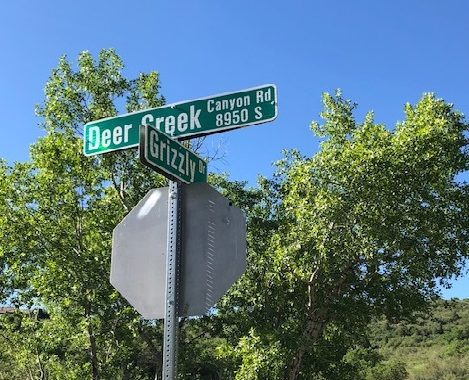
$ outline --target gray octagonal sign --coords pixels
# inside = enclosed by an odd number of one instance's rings
[[[195,316],[205,314],[243,273],[246,266],[246,223],[244,213],[216,190],[206,183],[197,183],[183,186],[182,217],[182,242],[180,262],[179,297],[179,316]],[[113,230],[113,237],[111,267],[111,283],[145,319],[161,319],[165,317],[165,300],[168,212],[168,188],[152,189]]]
[[[168,187],[150,190],[146,195],[124,218],[115,228],[113,232],[110,282],[129,303],[146,319],[159,319],[164,318],[165,294],[165,278],[167,239]]]
[[[184,186],[182,213],[182,249],[179,312],[179,316],[191,316],[202,315],[208,312],[220,298],[244,272],[246,267],[246,220],[243,211],[232,204],[230,200],[225,197],[207,183],[195,183]]]

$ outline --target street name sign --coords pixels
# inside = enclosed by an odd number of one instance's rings
[[[87,123],[84,127],[84,154],[88,156],[128,148],[139,146],[139,126],[144,125],[150,125],[172,137],[182,140],[272,121],[277,117],[277,90],[275,85],[268,84],[259,87],[192,100],[126,114],[115,117],[102,119]]]
[[[207,165],[205,161],[194,153],[182,145],[154,127],[147,125],[140,126],[140,141],[139,152],[141,162],[145,165],[173,180],[179,180],[186,183],[203,182],[207,182]]]

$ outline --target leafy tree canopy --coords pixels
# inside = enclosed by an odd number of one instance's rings
[[[224,301],[222,309],[229,325],[242,325],[239,332],[242,336],[231,351],[241,365],[237,379],[245,378],[245,371],[255,371],[257,378],[310,379],[313,373],[321,373],[328,378],[342,378],[339,373],[347,370],[337,364],[349,345],[356,341],[372,316],[383,314],[392,320],[399,320],[426,306],[429,300],[438,293],[438,285],[446,285],[452,276],[461,274],[468,251],[468,185],[456,181],[456,175],[468,169],[467,126],[462,115],[449,104],[431,94],[425,94],[415,106],[405,105],[405,120],[392,131],[374,122],[372,113],[368,114],[363,123],[357,123],[353,116],[355,106],[338,92],[335,96],[324,94],[323,124],[312,122],[312,130],[324,139],[319,152],[309,159],[294,151],[288,152],[278,165],[279,169],[274,179],[262,181],[265,198],[263,218],[269,223],[259,230],[250,230],[250,260],[247,273],[240,285],[240,289]],[[258,352],[270,353],[285,365],[266,369],[251,364],[260,358]],[[251,355],[245,354],[249,346]]]
[[[372,112],[360,123],[354,120],[355,105],[338,94],[324,94],[323,123],[312,123],[312,130],[323,139],[319,152],[308,158],[295,151],[286,152],[273,179],[261,178],[257,189],[245,189],[245,184],[211,175],[210,182],[247,212],[248,224],[248,267],[245,275],[218,304],[216,312],[203,318],[181,320],[180,377],[184,378],[289,379],[354,379],[366,376],[406,376],[403,367],[380,365],[381,357],[349,352],[358,344],[366,342],[365,329],[372,317],[384,315],[392,321],[412,316],[413,311],[424,308],[453,275],[460,276],[468,251],[468,185],[455,181],[458,174],[468,169],[467,128],[463,116],[442,100],[426,93],[416,105],[405,105],[405,120],[392,130],[374,122]],[[45,102],[36,108],[46,134],[31,147],[31,161],[12,165],[0,162],[0,301],[19,307],[15,314],[0,317],[0,358],[10,364],[1,370],[11,379],[148,379],[161,371],[161,321],[143,321],[108,283],[112,229],[150,188],[164,186],[165,180],[141,165],[134,149],[90,157],[82,155],[81,127],[88,121],[116,115],[120,103],[129,111],[163,105],[156,71],[128,81],[122,74],[123,62],[113,50],[102,50],[96,61],[88,52],[80,53],[76,69],[63,56],[45,86]],[[372,363],[371,373],[356,363]]]
[[[120,99],[124,100],[128,111],[162,105],[165,101],[159,94],[159,78],[157,73],[143,74],[133,80],[126,80],[122,74],[123,64],[114,50],[102,50],[96,62],[88,51],[79,54],[77,70],[73,69],[66,57],[62,57],[45,86],[45,103],[37,107],[37,114],[43,118],[46,134],[31,147],[31,161],[10,166],[3,162],[0,169],[0,241],[0,292],[2,303],[10,303],[22,309],[40,308],[48,310],[50,317],[44,321],[28,322],[29,328],[11,336],[15,350],[12,354],[19,366],[34,379],[57,378],[110,378],[146,378],[156,370],[158,352],[162,349],[157,345],[158,329],[141,319],[109,284],[111,237],[112,230],[125,214],[150,188],[164,185],[165,180],[140,165],[135,150],[88,158],[82,154],[81,128],[87,121],[117,114],[115,103]]]

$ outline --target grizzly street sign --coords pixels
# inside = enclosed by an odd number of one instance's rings
[[[186,183],[203,182],[207,182],[207,165],[205,161],[194,153],[152,126],[146,125],[140,126],[140,147],[139,151],[140,157],[140,161],[145,165],[173,180],[179,180]]]
[[[277,91],[275,85],[270,84],[232,93],[227,93],[199,99],[177,103],[165,106],[122,115],[117,117],[102,119],[87,123],[84,127],[84,154],[88,156],[138,146],[139,142],[139,125],[149,125],[178,140],[182,140],[233,129],[273,121],[277,116]]]

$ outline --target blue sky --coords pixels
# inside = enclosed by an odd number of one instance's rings
[[[88,49],[94,56],[103,48],[115,48],[126,64],[125,75],[132,78],[140,72],[159,71],[162,83],[161,91],[169,103],[248,88],[267,83],[275,83],[278,89],[279,115],[275,122],[211,136],[206,143],[208,147],[220,145],[225,158],[212,164],[210,170],[229,172],[232,179],[245,180],[254,186],[258,175],[269,176],[273,170],[272,163],[281,158],[282,148],[298,148],[302,153],[312,155],[319,147],[319,141],[309,130],[310,121],[319,119],[322,93],[341,88],[345,97],[358,103],[357,119],[361,120],[368,110],[374,110],[376,120],[390,127],[403,118],[403,105],[407,102],[415,103],[424,92],[434,92],[464,113],[469,113],[469,22],[469,2],[464,0],[388,1],[357,0],[353,1],[299,0],[285,1],[269,0],[129,1],[118,0],[40,1],[15,0],[2,3],[2,21],[0,25],[0,109],[3,120],[1,127],[0,156],[10,162],[27,160],[29,147],[43,132],[37,125],[42,121],[34,115],[34,105],[43,102],[43,87],[61,55],[65,54],[74,63],[79,52]],[[469,297],[469,275],[444,292],[445,297]]]

